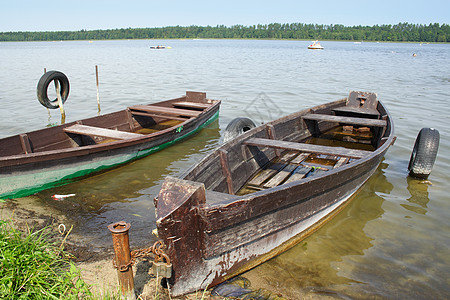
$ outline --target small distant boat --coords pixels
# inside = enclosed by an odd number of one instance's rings
[[[168,46],[163,46],[157,45],[159,46],[150,46],[150,49],[169,49],[172,47]]]
[[[323,45],[322,47],[320,43],[321,42],[315,41],[314,40],[313,44],[309,45],[308,48],[309,49],[324,49]]]

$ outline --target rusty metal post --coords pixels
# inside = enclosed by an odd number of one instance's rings
[[[121,289],[122,295],[125,299],[130,300],[135,300],[136,298],[135,294],[133,273],[131,263],[131,255],[129,243],[129,237],[128,232],[131,226],[130,224],[123,221],[121,221],[108,225],[108,228],[112,234],[113,243],[115,254],[115,263],[117,267],[118,276],[119,282]]]

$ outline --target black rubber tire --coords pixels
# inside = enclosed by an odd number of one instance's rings
[[[422,128],[419,133],[416,139],[415,143],[408,166],[409,174],[412,177],[420,179],[427,179],[430,174],[434,164],[437,155],[439,144],[440,136],[439,131],[433,128]]]
[[[224,142],[227,142],[233,139],[247,131],[251,129],[256,127],[256,126],[252,120],[248,118],[243,117],[240,117],[233,119],[227,126],[224,133]]]
[[[57,80],[59,83],[61,94],[62,101],[64,104],[68,97],[70,87],[69,85],[69,81],[65,74],[61,72],[57,71],[48,71],[41,77],[38,83],[37,88],[37,96],[40,103],[44,106],[50,109],[55,109],[59,108],[57,97],[53,100],[49,100],[47,91],[50,83]]]

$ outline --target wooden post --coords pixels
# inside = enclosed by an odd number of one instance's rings
[[[96,79],[97,93],[97,97],[98,111],[98,115],[100,115],[100,110],[101,112],[100,106],[99,89],[99,82],[98,71],[98,67],[97,65],[95,66],[96,72]]]
[[[48,120],[50,126],[50,122],[51,116],[50,111],[48,107],[46,107],[46,108],[48,112]],[[44,74],[47,72],[45,67],[44,70]]]
[[[61,113],[61,124],[64,124],[65,122],[65,117],[66,117],[63,105],[59,83],[59,81],[58,80],[54,80],[54,81],[56,92],[58,103]]]
[[[136,298],[135,294],[133,273],[132,269],[131,260],[131,255],[129,243],[129,237],[128,232],[131,226],[130,224],[123,221],[121,221],[108,225],[108,228],[112,234],[113,243],[115,254],[115,262],[117,269],[119,282],[121,289],[122,295],[125,299],[130,300],[135,300]]]

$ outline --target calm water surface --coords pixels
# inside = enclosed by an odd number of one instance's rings
[[[57,109],[49,112],[36,100],[36,86],[44,68],[65,72],[71,83],[70,96],[66,103],[67,121],[94,116],[97,112],[95,76],[95,65],[99,66],[102,113],[108,113],[132,105],[180,97],[186,90],[203,91],[211,98],[223,100],[219,120],[189,140],[126,166],[65,186],[42,192],[32,197],[36,206],[53,207],[69,218],[76,234],[83,233],[85,243],[98,250],[112,247],[106,225],[123,219],[132,224],[131,241],[133,247],[148,246],[152,243],[151,229],[156,228],[153,199],[166,175],[178,175],[222,142],[222,133],[229,121],[238,116],[247,116],[259,123],[311,106],[345,97],[350,90],[375,91],[394,117],[397,141],[389,151],[377,172],[362,188],[348,207],[329,223],[291,250],[245,274],[255,288],[263,287],[278,292],[291,299],[300,299],[306,296],[330,298],[450,299],[450,200],[447,194],[450,164],[449,121],[450,105],[450,45],[323,42],[324,51],[306,50],[309,41],[276,41],[188,40],[152,41],[125,41],[0,43],[0,138],[61,122]],[[436,127],[442,134],[438,156],[428,183],[407,178],[407,166],[415,138],[422,127]],[[76,193],[76,197],[56,203],[49,196],[56,193],[61,194]],[[148,46],[160,44],[173,47],[165,50],[150,50]]]

